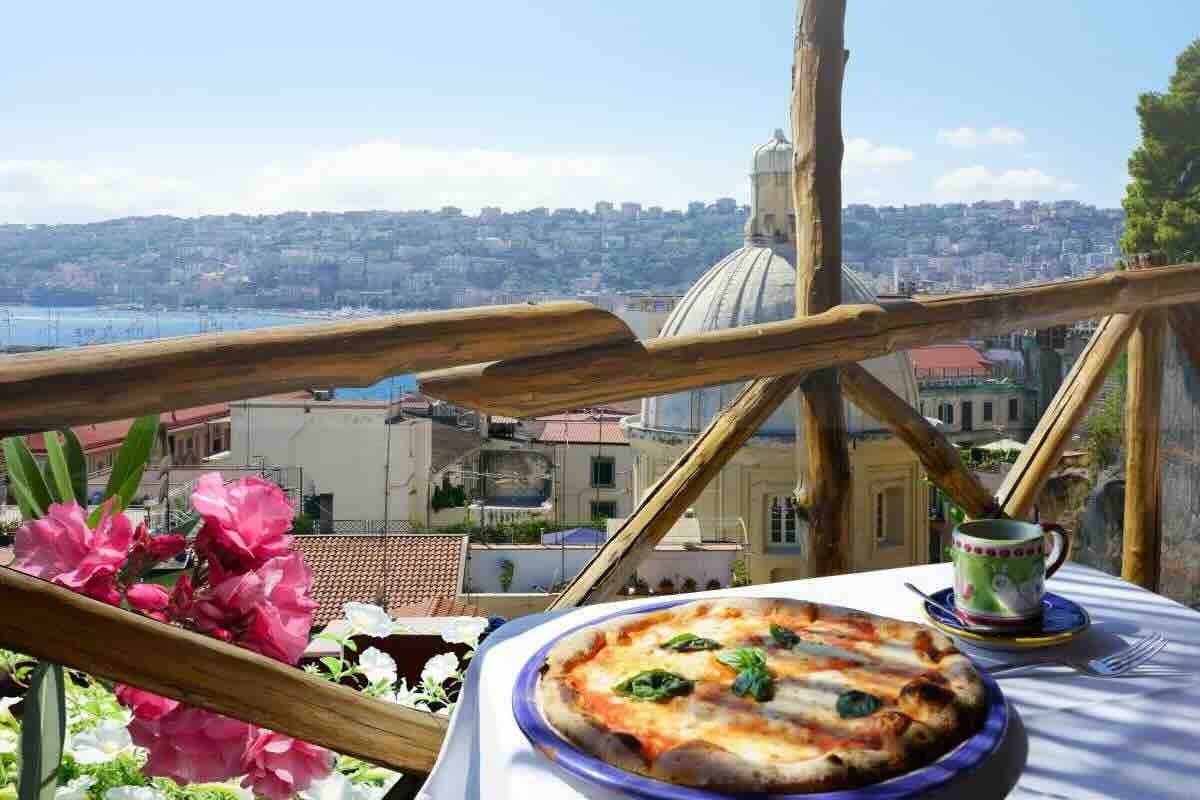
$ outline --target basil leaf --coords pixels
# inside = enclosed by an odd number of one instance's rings
[[[640,700],[649,700],[656,701],[689,694],[695,685],[692,680],[666,670],[656,669],[640,672],[613,687],[613,691],[622,696]]]
[[[727,651],[717,655],[717,659],[722,663],[738,671],[757,668],[765,670],[766,666],[765,655],[761,649],[752,647],[741,647],[734,651]]]
[[[785,649],[790,649],[800,642],[800,637],[790,629],[774,624],[770,624],[770,630],[771,636],[777,645]]]
[[[658,645],[663,649],[668,649],[678,652],[691,652],[720,649],[721,645],[714,640],[697,636],[691,633],[682,633]]]
[[[739,673],[732,686],[734,693],[740,696],[750,696],[761,703],[772,699],[774,691],[773,680],[765,668],[756,668],[744,669]]]
[[[881,702],[877,697],[858,690],[849,690],[839,694],[836,705],[839,716],[845,719],[870,716],[880,708]]]

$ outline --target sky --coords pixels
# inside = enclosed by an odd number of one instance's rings
[[[515,210],[537,206],[590,208],[599,200],[679,207],[730,195],[747,202],[750,153],[788,120],[795,4],[781,0],[608,0],[602,3],[520,0],[282,2],[106,3],[67,1],[6,6],[0,64],[0,223],[82,222],[142,214],[273,213],[288,210],[417,209],[456,205],[473,214],[484,204]],[[1106,207],[1118,205],[1127,181],[1126,162],[1139,137],[1135,108],[1138,92],[1164,89],[1178,54],[1200,31],[1196,0],[1150,0],[1141,8],[1109,0],[919,0],[848,0],[843,118],[845,203],[898,204],[994,199],[1075,199]]]

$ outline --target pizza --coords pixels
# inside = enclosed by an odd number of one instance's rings
[[[570,633],[551,648],[540,672],[537,703],[548,724],[579,749],[625,770],[676,784],[732,793],[799,793],[856,788],[893,777],[928,764],[975,733],[985,717],[984,686],[971,661],[957,651],[948,637],[924,626],[842,608],[794,600],[749,598],[693,601],[666,609],[617,617]]]

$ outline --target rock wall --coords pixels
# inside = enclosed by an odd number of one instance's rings
[[[1170,339],[1165,370],[1162,409],[1162,432],[1160,440],[1163,468],[1162,497],[1162,551],[1160,574],[1160,592],[1186,605],[1200,605],[1200,380],[1172,334]]]

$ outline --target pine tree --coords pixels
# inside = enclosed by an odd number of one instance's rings
[[[1200,40],[1196,40],[1179,55],[1166,93],[1149,92],[1139,95],[1137,111],[1140,119],[1142,141],[1129,160],[1129,171],[1132,179],[1122,204],[1126,212],[1126,229],[1121,241],[1122,252],[1128,257],[1136,253],[1149,253],[1156,264],[1200,260]]]

